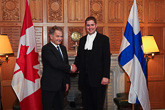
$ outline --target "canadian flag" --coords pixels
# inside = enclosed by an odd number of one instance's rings
[[[28,1],[26,0],[26,8],[22,30],[19,45],[18,51],[15,68],[13,77],[12,82],[12,86],[20,102],[21,110],[42,110],[41,89],[40,86],[40,75],[39,66],[39,54],[38,54],[36,45],[34,29],[31,16],[30,9],[29,4],[28,6]]]

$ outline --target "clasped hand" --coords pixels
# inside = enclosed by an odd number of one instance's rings
[[[77,71],[77,68],[75,64],[72,64],[71,67],[71,72],[73,73]]]

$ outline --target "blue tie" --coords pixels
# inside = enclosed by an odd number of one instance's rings
[[[60,50],[59,46],[57,46],[57,49],[63,60],[63,56]]]

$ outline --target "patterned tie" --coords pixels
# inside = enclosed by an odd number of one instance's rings
[[[58,46],[57,45],[57,49],[63,60],[63,56],[60,50],[60,47]]]

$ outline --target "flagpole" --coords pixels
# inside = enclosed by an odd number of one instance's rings
[[[135,110],[135,104],[132,104],[132,110]]]

